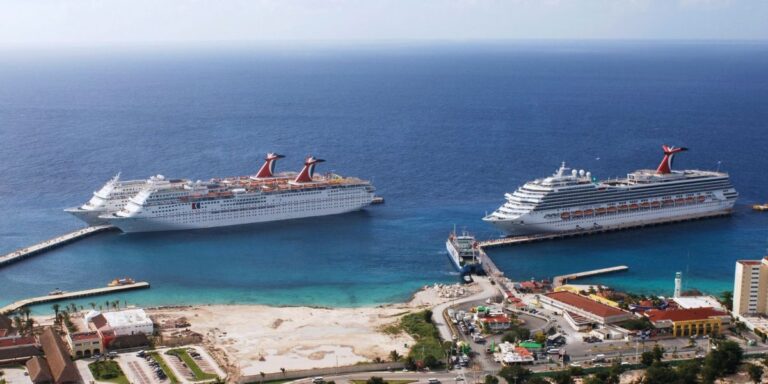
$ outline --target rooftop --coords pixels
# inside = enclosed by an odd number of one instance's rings
[[[720,310],[724,309],[722,305],[714,297],[708,296],[691,296],[687,297],[679,297],[671,299],[680,306],[679,307],[684,309],[697,308],[702,308],[709,307],[714,308]]]
[[[139,308],[134,309],[129,309],[112,312],[106,312],[101,314],[106,320],[111,328],[116,328],[140,324],[151,324],[152,321],[143,309]],[[94,322],[97,320],[94,317]]]
[[[480,318],[480,321],[487,323],[509,323],[511,319],[507,316],[503,314],[500,315],[492,316],[488,316]]]
[[[703,308],[678,309],[670,310],[659,310],[655,309],[644,312],[651,322],[653,322],[669,320],[673,322],[699,320],[704,320],[715,317],[727,316],[727,313],[710,307]]]
[[[601,317],[607,317],[627,314],[625,311],[595,301],[574,293],[566,291],[560,291],[558,292],[553,292],[546,295],[548,297],[552,299],[572,306]]]
[[[759,265],[761,264],[761,260],[737,260],[737,263],[747,265]]]
[[[88,332],[79,332],[70,334],[71,339],[75,341],[84,340],[100,339],[97,331],[90,331]]]
[[[35,345],[37,340],[33,337],[6,337],[4,338],[0,338],[0,348],[4,348],[16,346],[21,345]]]

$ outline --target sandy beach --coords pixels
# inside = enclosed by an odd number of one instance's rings
[[[411,311],[429,308],[448,301],[477,292],[479,288],[475,285],[465,286],[429,286],[417,292],[409,302],[375,307],[349,308],[276,307],[258,305],[218,305],[152,309],[148,311],[156,322],[183,317],[189,320],[191,330],[204,335],[204,342],[211,349],[224,354],[234,375],[251,375],[263,373],[280,372],[281,368],[291,370],[349,365],[378,358],[387,360],[390,351],[396,350],[401,354],[407,354],[407,345],[413,344],[413,338],[404,333],[393,335],[380,332],[385,326],[397,322],[401,316]]]

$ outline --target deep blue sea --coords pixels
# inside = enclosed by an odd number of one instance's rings
[[[153,174],[196,179],[255,173],[268,150],[289,156],[277,165],[279,170],[299,170],[303,157],[310,153],[328,160],[318,169],[372,179],[386,204],[348,215],[202,231],[126,235],[115,233],[101,234],[0,270],[0,304],[58,289],[73,290],[102,286],[118,275],[152,282],[151,290],[81,300],[99,302],[115,298],[141,305],[189,303],[260,303],[282,305],[360,306],[405,300],[421,285],[458,280],[444,252],[444,240],[454,224],[486,239],[500,234],[479,219],[503,202],[503,195],[529,180],[551,174],[563,160],[600,178],[620,176],[633,169],[657,167],[663,143],[691,148],[676,159],[676,167],[728,170],[741,196],[733,217],[494,250],[489,252],[508,275],[521,280],[621,264],[631,267],[628,273],[589,280],[635,291],[670,294],[675,271],[683,271],[685,286],[715,293],[732,288],[735,259],[763,257],[768,243],[768,215],[751,212],[749,205],[768,200],[768,43],[547,42],[379,45],[174,47],[32,51],[0,51],[0,252],[4,253],[82,226],[61,209],[81,204],[108,179],[120,170],[124,179],[143,178]]]

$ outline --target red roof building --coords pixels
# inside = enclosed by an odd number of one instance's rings
[[[596,323],[603,324],[608,324],[623,321],[634,317],[631,313],[593,300],[589,298],[567,291],[559,291],[540,296],[540,301],[545,304],[561,310],[570,312],[588,319]]]
[[[722,325],[730,322],[730,317],[727,312],[722,311],[709,307],[703,307],[701,308],[679,309],[660,310],[656,309],[646,311],[645,315],[656,328],[665,329],[670,329],[675,336],[688,336],[697,335],[716,334],[720,333],[722,329]]]

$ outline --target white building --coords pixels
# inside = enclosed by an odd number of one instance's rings
[[[86,321],[92,321],[97,329],[101,329],[106,325],[113,331],[116,336],[130,335],[142,333],[146,335],[153,335],[153,322],[142,308],[137,308],[110,312],[100,313],[96,311],[89,312],[86,316]]]

